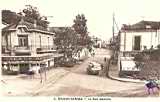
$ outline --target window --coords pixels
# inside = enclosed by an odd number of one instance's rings
[[[18,33],[25,33],[25,32],[24,28],[19,27],[18,29]]]
[[[41,35],[39,35],[39,37],[40,43],[39,41],[40,45],[40,49],[42,47],[41,42]]]
[[[28,46],[28,36],[24,35],[20,35],[18,36],[19,46]]]

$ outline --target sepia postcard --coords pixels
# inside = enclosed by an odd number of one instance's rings
[[[107,102],[134,101],[155,101],[159,100],[160,94],[160,18],[160,14],[158,13],[160,1],[156,0],[105,0],[6,0],[0,2],[0,7],[1,11],[0,22],[1,31],[0,36],[0,65],[1,71],[0,80],[1,78],[0,87],[0,100],[5,101],[7,96],[9,102],[10,100],[15,101],[19,100],[34,101],[93,101]],[[12,100],[13,97],[17,99]]]

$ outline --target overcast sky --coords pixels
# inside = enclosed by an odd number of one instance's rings
[[[109,39],[112,35],[112,17],[113,11],[115,14],[115,18],[117,23],[119,27],[120,28],[122,24],[132,24],[137,22],[141,20],[149,20],[160,21],[160,12],[159,14],[160,6],[160,0],[4,0],[0,0],[0,5],[1,9],[7,9],[18,12],[23,9],[25,5],[30,4],[37,7],[42,15],[49,16],[53,16],[53,18],[49,18],[50,21],[52,26],[69,26],[73,25],[73,20],[77,14],[82,13],[86,16],[87,20],[88,30],[90,34],[98,36],[104,39]]]

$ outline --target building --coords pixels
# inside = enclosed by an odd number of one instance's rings
[[[95,35],[91,36],[91,40],[94,42],[93,46],[97,48],[101,48],[102,46],[102,39],[99,38],[94,36]]]
[[[126,57],[126,60],[134,61],[132,57],[136,54],[141,52],[146,49],[155,48],[160,44],[160,22],[150,21],[141,21],[137,23],[132,25],[123,25],[120,32],[120,44],[119,61],[119,65],[120,71],[124,70],[125,69],[126,71],[128,70],[133,71],[135,68],[128,67],[128,69],[125,68],[123,69],[123,64],[122,59],[124,62]],[[133,66],[133,63],[132,64]]]
[[[24,21],[23,18],[19,22],[15,24],[11,24],[6,27],[5,26],[2,30],[2,67],[9,70],[17,70],[21,73],[26,73],[29,69],[33,69],[38,70],[41,68],[48,68],[52,66],[54,66],[54,58],[60,56],[60,55],[56,53],[56,47],[54,44],[54,39],[55,33],[53,33],[49,31],[45,28],[41,26],[36,24],[36,22],[34,22],[34,24]]]

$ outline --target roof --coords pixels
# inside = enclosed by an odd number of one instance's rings
[[[63,32],[68,28],[72,29],[72,27],[51,27],[50,26],[49,31],[56,33],[60,33]]]
[[[32,23],[30,23],[26,21],[25,22],[22,18],[22,20],[16,23],[12,24],[9,25],[3,28],[2,31],[5,31],[16,30],[17,26],[20,25],[26,26],[28,29],[32,29],[33,31],[33,29],[43,31],[48,31],[47,28],[44,27],[39,25],[34,26],[34,24]]]
[[[143,20],[137,23],[132,25],[127,25],[125,23],[121,29],[122,30],[155,30],[160,29],[160,21],[145,21]]]

